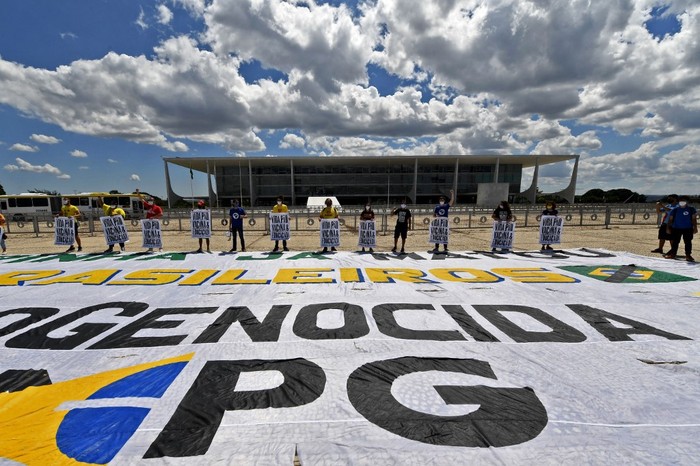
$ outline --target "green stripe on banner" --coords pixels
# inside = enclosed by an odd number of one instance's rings
[[[567,271],[610,283],[665,283],[691,281],[696,281],[697,279],[685,276],[632,265],[601,265],[599,266],[561,266],[559,268]]]

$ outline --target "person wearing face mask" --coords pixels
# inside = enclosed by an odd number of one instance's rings
[[[675,259],[680,243],[681,237],[684,242],[686,261],[690,262],[694,262],[692,255],[692,241],[693,235],[698,233],[697,220],[697,212],[695,208],[688,205],[688,196],[680,196],[678,206],[671,211],[668,218],[667,231],[672,237],[670,250],[664,257],[670,259]]]
[[[391,215],[397,215],[397,220],[394,233],[394,247],[392,248],[392,252],[397,253],[397,247],[398,239],[400,236],[402,241],[400,254],[405,254],[405,244],[408,231],[410,228],[412,218],[410,210],[407,207],[405,200],[405,198],[400,207],[393,210]]]
[[[375,219],[375,214],[372,209],[370,204],[368,203],[363,210],[360,215],[360,220],[363,221],[371,221]],[[374,252],[372,247],[368,249],[370,253]],[[365,252],[365,247],[362,247],[362,252]]]
[[[545,208],[542,212],[541,216],[558,216],[558,211],[556,208],[556,203],[552,201],[548,201]],[[546,245],[542,245],[541,250],[550,250],[554,249],[548,244]]]
[[[650,252],[664,254],[663,248],[667,239],[671,243],[672,237],[667,231],[668,222],[669,218],[669,214],[674,208],[678,206],[678,195],[672,194],[667,197],[668,202],[665,206],[659,200],[656,204],[656,210],[657,214],[664,214],[661,221],[658,232],[658,247]]]
[[[243,219],[247,217],[246,211],[240,206],[240,202],[236,199],[231,201],[231,208],[229,212],[230,230],[232,243],[232,247],[229,252],[237,252],[237,236],[240,237],[241,247],[241,252],[246,252],[243,231]]]
[[[434,218],[441,217],[447,218],[449,215],[449,209],[454,206],[454,190],[450,190],[450,198],[448,201],[444,196],[440,196],[438,205],[434,208]],[[437,253],[439,249],[439,245],[436,243],[432,253]],[[446,242],[443,246],[445,252],[448,252],[448,245]]]
[[[492,215],[492,219],[503,222],[512,222],[514,219],[510,206],[508,202],[504,200],[500,202],[498,207],[493,211]],[[502,252],[509,252],[509,249],[502,249]],[[497,250],[493,247],[492,252],[494,252]]]
[[[322,220],[325,219],[338,219],[339,215],[337,211],[333,206],[332,201],[329,197],[325,201],[326,207],[322,210],[318,218]],[[328,248],[324,247],[322,252],[328,252]],[[331,247],[331,251],[336,251],[336,247]]]
[[[65,198],[59,214],[62,217],[74,217],[74,234],[76,242],[78,246],[78,252],[82,252],[81,240],[78,233],[78,221],[80,218],[81,214],[80,210],[76,207],[72,205],[70,199]],[[71,245],[66,252],[68,253],[75,251],[74,245]]]
[[[272,213],[288,213],[288,207],[283,202],[283,196],[277,196],[276,206],[275,204],[272,209]],[[273,253],[279,251],[279,241],[277,240],[273,249]],[[286,240],[283,240],[283,251],[289,251]]]

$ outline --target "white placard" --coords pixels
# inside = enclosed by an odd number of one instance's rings
[[[512,249],[513,245],[515,229],[515,222],[499,221],[494,221],[493,226],[492,233],[491,248],[502,249]]]
[[[143,241],[142,247],[147,248],[162,248],[162,243],[161,224],[159,219],[142,219],[141,221]]]
[[[211,238],[211,213],[209,209],[196,209],[191,211],[191,238]]]
[[[449,217],[437,217],[432,220],[430,225],[429,238],[429,243],[436,244],[448,244],[449,240]]]
[[[376,224],[374,220],[364,220],[360,221],[358,231],[358,246],[363,247],[376,248]]]
[[[72,217],[57,217],[54,222],[54,244],[61,246],[72,246],[75,240],[75,219]]]
[[[320,247],[338,247],[340,244],[339,219],[321,219],[320,224]]]
[[[560,244],[563,227],[564,218],[557,216],[542,216],[540,221],[539,234],[539,244],[545,245],[552,244]]]
[[[110,246],[119,243],[124,243],[129,241],[128,233],[123,219],[119,214],[114,216],[100,217],[105,238],[106,244]]]
[[[285,241],[290,239],[290,228],[289,213],[270,213],[270,239],[273,241],[278,241],[283,240]]]

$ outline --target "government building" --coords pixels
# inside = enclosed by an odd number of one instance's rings
[[[231,198],[241,199],[243,205],[256,206],[273,205],[278,195],[282,195],[289,206],[304,206],[308,197],[335,196],[342,205],[362,205],[369,201],[376,205],[387,203],[393,205],[405,199],[408,204],[434,204],[442,194],[449,198],[449,191],[454,189],[458,203],[493,205],[493,200],[507,197],[511,200],[535,202],[539,170],[541,166],[556,163],[574,162],[569,186],[554,194],[573,203],[579,155],[499,155],[491,156],[457,155],[420,156],[314,156],[269,157],[174,157],[164,158],[167,194],[170,206],[188,195],[173,192],[170,175],[171,166],[178,166],[188,170],[205,173],[208,181],[209,204],[228,206]],[[522,170],[534,167],[532,184],[524,190],[521,185]]]

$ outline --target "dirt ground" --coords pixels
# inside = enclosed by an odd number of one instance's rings
[[[564,228],[561,245],[555,245],[555,249],[578,248],[582,247],[607,249],[613,251],[625,251],[641,255],[658,257],[659,254],[649,252],[658,246],[656,226],[638,226],[588,227],[569,226]],[[61,252],[67,248],[53,245],[53,235],[48,233],[16,233],[12,232],[6,241],[8,254],[52,253]],[[463,251],[486,250],[490,249],[491,230],[487,228],[455,229],[450,234],[450,250],[454,252]],[[198,240],[190,237],[189,233],[164,231],[163,236],[164,250],[189,252],[197,250]],[[309,251],[319,249],[319,236],[317,232],[309,231],[293,231],[288,245],[291,251]],[[514,251],[528,251],[539,250],[537,227],[516,228]],[[251,252],[272,250],[273,245],[268,236],[258,231],[245,232],[246,250]],[[406,252],[432,250],[432,245],[427,242],[428,238],[427,230],[410,231],[406,243]],[[101,252],[106,248],[104,238],[99,231],[91,235],[83,231],[81,237],[84,253],[94,253]],[[353,251],[357,249],[357,232],[344,226],[341,230],[341,245],[339,250]],[[231,247],[231,242],[222,231],[218,231],[211,237],[211,251],[228,251]],[[384,236],[378,233],[376,252],[388,252],[393,246],[393,231]],[[140,232],[130,232],[131,238],[127,246],[127,252],[141,252],[142,237]],[[667,241],[664,251],[668,250],[669,246]]]

